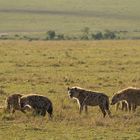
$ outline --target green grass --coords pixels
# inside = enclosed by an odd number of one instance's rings
[[[110,0],[85,0],[72,0],[68,2],[67,0],[39,0],[41,1],[33,0],[26,0],[20,1],[12,0],[12,4],[10,0],[0,0],[0,32],[13,33],[11,34],[22,33],[37,34],[42,35],[48,30],[52,29],[59,33],[63,33],[67,35],[77,35],[81,34],[81,30],[85,27],[89,27],[93,31],[103,31],[107,29],[114,31],[128,31],[128,33],[123,35],[124,38],[140,37],[140,17],[139,15],[140,11],[139,7],[140,3],[139,0],[120,0],[116,1]]]
[[[5,93],[0,93],[0,106],[4,106],[6,97],[13,92],[20,92],[24,94],[35,93],[45,95],[52,100],[54,107],[54,115],[53,120],[48,120],[47,115],[45,118],[39,117],[33,117],[30,112],[25,115],[18,111],[13,115],[4,113],[2,109],[0,111],[0,139],[7,140],[22,140],[24,139],[41,140],[47,139],[52,140],[58,140],[62,139],[67,140],[74,140],[78,139],[95,140],[101,139],[106,140],[136,140],[140,139],[139,132],[140,134],[140,112],[139,107],[136,113],[116,112],[114,106],[111,106],[112,118],[106,117],[104,120],[98,107],[89,107],[89,115],[82,114],[81,117],[78,113],[78,107],[76,102],[70,99],[67,94],[67,86],[78,86],[92,90],[105,92],[111,98],[114,92],[129,86],[139,87],[140,83],[139,73],[140,71],[140,41],[129,41],[78,41],[73,42],[71,41],[56,41],[52,42],[34,41],[29,42],[27,41],[0,41],[0,84]]]

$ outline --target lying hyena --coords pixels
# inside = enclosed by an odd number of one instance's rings
[[[87,112],[87,106],[97,106],[97,104],[100,108],[103,114],[103,117],[107,116],[106,115],[106,111],[110,117],[111,113],[109,109],[109,97],[103,93],[95,92],[83,89],[78,87],[74,87],[70,88],[68,86],[68,93],[70,97],[71,98],[72,98],[76,99],[79,106],[80,112],[79,110],[80,115],[83,109],[84,106],[85,108],[86,114]]]
[[[13,113],[17,110],[18,110],[22,109],[20,107],[19,101],[20,103],[20,99],[22,96],[22,94],[16,93],[14,94],[13,94],[7,97],[6,100],[6,111]]]
[[[128,104],[128,108],[130,112],[132,110],[135,111],[136,109],[136,107],[140,105],[140,88],[137,88],[129,87],[127,88],[117,92],[112,98],[111,106],[112,105],[113,105],[120,101],[125,100],[126,100]]]
[[[123,100],[124,101],[118,101],[120,102],[116,103],[116,111],[120,110],[124,111],[128,111],[128,105],[127,101]]]

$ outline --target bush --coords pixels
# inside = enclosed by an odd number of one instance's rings
[[[79,38],[82,40],[89,40],[89,37],[86,35],[84,35]]]
[[[106,30],[104,34],[104,39],[115,39],[116,37],[116,36],[115,32],[114,32],[107,30]]]
[[[47,38],[45,39],[50,40],[54,40],[56,35],[55,31],[51,30],[50,30],[48,31],[47,32]]]
[[[80,39],[85,40],[89,40],[89,38],[90,28],[88,27],[86,27],[81,30],[83,34],[82,35],[80,38]]]
[[[58,39],[56,40],[64,40],[64,35],[62,34],[58,34],[56,38]]]
[[[104,38],[102,32],[96,32],[98,33],[94,34],[91,35],[92,39],[99,40],[103,39]]]

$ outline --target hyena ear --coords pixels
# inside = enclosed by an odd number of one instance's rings
[[[69,86],[67,89],[68,90],[70,90]]]

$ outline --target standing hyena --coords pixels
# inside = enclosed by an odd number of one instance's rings
[[[30,108],[34,109],[35,113],[40,115],[44,116],[46,115],[46,111],[48,112],[50,117],[52,117],[53,110],[53,106],[51,101],[46,97],[41,95],[33,94],[28,94],[30,95],[25,95],[21,97],[20,102],[21,110],[26,110],[26,108]]]
[[[95,92],[83,89],[78,87],[74,87],[70,88],[68,86],[68,93],[71,99],[72,98],[73,98],[77,100],[77,102],[79,105],[80,113],[79,111],[80,115],[83,109],[84,106],[85,108],[86,114],[87,112],[87,106],[97,106],[97,104],[100,108],[103,114],[103,117],[107,116],[106,115],[106,111],[110,117],[111,113],[109,109],[109,97],[103,93]]]
[[[140,105],[140,88],[137,88],[129,87],[127,88],[117,92],[112,98],[111,106],[112,105],[113,105],[119,102],[119,101],[126,100],[128,104],[129,111],[133,110],[134,112],[136,109],[136,107]]]
[[[18,93],[14,93],[16,94],[13,94],[7,97],[6,100],[6,111],[14,113],[16,109],[17,110],[20,110],[20,104],[19,106],[20,99],[22,96],[22,95]]]

